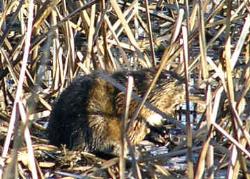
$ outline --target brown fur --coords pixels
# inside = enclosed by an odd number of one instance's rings
[[[98,72],[92,74],[77,78],[59,97],[52,110],[49,122],[48,131],[50,143],[59,146],[64,143],[69,149],[81,149],[92,152],[100,151],[103,152],[110,152],[119,151],[121,131],[121,122],[124,115],[125,105],[125,94],[106,81],[99,77]],[[168,115],[173,116],[174,114],[175,106],[183,102],[184,100],[184,95],[183,84],[180,78],[171,72],[163,71],[156,85],[156,86],[150,94],[147,101]],[[124,71],[112,74],[111,77],[115,79],[126,87],[127,77],[129,75],[133,76],[135,83],[133,91],[141,97],[143,96],[151,83],[156,72],[156,68],[150,68],[132,72]],[[143,107],[138,117],[131,125],[128,130],[128,136],[132,143],[136,144],[143,140],[148,131],[146,124],[148,117],[156,112],[144,107]],[[130,119],[139,103],[132,99],[129,111],[129,119]]]

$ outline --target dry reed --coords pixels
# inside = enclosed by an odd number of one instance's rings
[[[189,178],[216,178],[222,170],[222,177],[231,178],[243,177],[250,179],[250,134],[250,91],[250,4],[249,0],[235,1],[226,0],[216,1],[153,1],[111,1],[76,1],[48,0],[44,1],[2,0],[0,4],[0,142],[0,178],[43,178],[59,176],[68,176],[74,178],[83,178],[88,176],[117,177],[125,178],[132,175],[138,178],[145,176],[154,178],[165,177],[181,177],[185,175]],[[134,121],[146,99],[163,68],[175,70],[186,78],[186,120],[187,130],[183,131],[186,135],[187,140],[174,147],[170,152],[153,156],[144,154],[144,158],[134,160],[132,170],[126,171],[124,157],[121,156],[120,166],[121,170],[117,173],[117,158],[107,161],[83,152],[77,153],[65,150],[61,150],[47,144],[45,126],[49,116],[52,102],[76,76],[87,74],[96,69],[101,69],[111,72],[123,69],[138,69],[159,65],[159,70],[143,99],[138,99],[141,103],[133,116]],[[193,85],[201,89],[204,96],[205,110],[197,117],[192,118],[189,103],[190,88],[191,80]],[[177,156],[182,156],[187,154],[185,172],[167,170],[167,161]],[[127,94],[127,105],[129,105],[130,97],[135,98],[132,94]],[[126,107],[125,119],[127,118],[128,107]],[[124,122],[123,132],[127,128]],[[198,160],[193,158],[198,155]],[[182,122],[176,121],[182,126]]]

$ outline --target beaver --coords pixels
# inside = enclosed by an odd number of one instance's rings
[[[63,144],[70,149],[79,149],[93,153],[98,152],[118,154],[121,137],[121,122],[123,118],[125,109],[125,93],[121,91],[99,76],[99,72],[93,72],[93,73],[76,78],[61,94],[54,104],[50,117],[48,127],[48,137],[50,144],[59,146]],[[147,98],[147,102],[151,104],[168,115],[174,116],[176,106],[184,101],[184,84],[181,78],[173,72],[163,70],[155,86]],[[141,110],[138,116],[132,123],[127,130],[129,139],[132,144],[137,144],[142,141],[148,132],[148,125],[160,125],[163,117],[156,112],[144,106]],[[135,71],[120,71],[108,75],[121,84],[126,86],[128,76],[132,76],[134,80],[133,92],[141,97],[145,94],[153,79],[157,71],[157,68],[148,68]],[[132,98],[129,110],[129,114],[128,119],[130,120],[137,107],[140,103]]]

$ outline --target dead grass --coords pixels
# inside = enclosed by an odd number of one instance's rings
[[[62,1],[58,0],[34,1],[2,0],[0,4],[0,123],[0,150],[2,154],[0,160],[0,175],[4,178],[42,178],[67,176],[78,178],[86,176],[119,178],[133,175],[140,179],[144,176],[151,178],[185,176],[189,178],[216,178],[218,171],[225,170],[225,178],[250,178],[250,137],[249,133],[250,123],[250,92],[250,37],[249,33],[250,25],[250,4],[249,0],[235,1],[224,0],[218,1],[194,1],[188,2],[160,1],[118,1],[114,0],[106,1]],[[47,144],[45,130],[45,125],[51,109],[52,102],[69,83],[78,75],[88,74],[97,69],[101,69],[111,72],[123,69],[137,69],[160,65],[159,72],[163,68],[174,70],[186,78],[186,99],[189,105],[189,84],[199,88],[205,96],[205,109],[200,118],[192,118],[190,106],[186,105],[186,140],[167,153],[154,156],[145,153],[145,157],[132,164],[132,170],[124,168],[124,162],[119,163],[122,169],[119,175],[117,166],[118,158],[106,161],[86,153],[61,150]],[[166,161],[176,156],[187,154],[188,160],[185,173],[165,169]],[[198,160],[194,160],[194,155],[198,155]]]

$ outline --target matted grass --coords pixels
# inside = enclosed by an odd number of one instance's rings
[[[185,177],[192,178],[215,178],[219,176],[227,178],[250,178],[250,137],[249,133],[250,123],[250,59],[250,4],[248,0],[240,1],[179,1],[114,1],[72,1],[48,0],[44,1],[2,0],[0,4],[0,124],[0,175],[4,178],[58,178],[68,176],[74,178],[95,177],[110,178],[129,177],[133,176],[137,178]],[[185,106],[182,110],[186,116],[180,123],[186,125],[186,130],[180,129],[185,137],[174,136],[178,138],[186,138],[175,145],[166,141],[163,136],[163,149],[169,151],[162,154],[156,144],[148,151],[139,150],[142,157],[132,163],[130,167],[125,168],[121,161],[119,173],[119,159],[104,160],[80,151],[72,151],[48,145],[45,129],[52,106],[54,100],[76,76],[90,73],[95,70],[100,69],[110,72],[124,69],[133,70],[149,67],[156,66],[176,71],[186,79],[186,101],[192,100],[193,96],[201,97],[197,103]],[[183,163],[187,165],[182,169],[170,169],[167,165],[167,161],[176,160],[176,156],[187,156]],[[191,85],[200,89],[200,93],[193,94],[190,90]],[[155,150],[157,155],[151,155]],[[197,110],[202,113],[196,115]],[[199,107],[206,108],[200,111]],[[162,139],[158,135],[157,140]],[[173,124],[171,128],[177,127]]]

